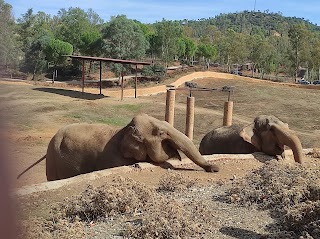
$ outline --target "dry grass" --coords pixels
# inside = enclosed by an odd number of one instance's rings
[[[176,172],[169,172],[165,174],[160,178],[159,183],[158,191],[167,192],[180,192],[186,190],[195,185],[195,180],[192,180],[185,177],[180,173]]]
[[[20,227],[20,233],[18,237],[20,239],[33,239],[37,238],[46,239],[53,239],[57,238],[62,239],[74,239],[76,234],[78,239],[85,235],[84,232],[84,227],[83,223],[79,222],[70,223],[68,220],[63,219],[56,221],[47,221],[42,218],[33,218],[26,220],[22,221]]]
[[[107,220],[122,219],[127,223],[123,224],[125,229],[121,232],[121,236],[132,238],[197,238],[208,228],[212,227],[211,220],[213,216],[207,208],[205,204],[190,205],[187,206],[173,199],[169,199],[160,193],[159,190],[147,188],[144,184],[138,183],[130,179],[118,176],[109,184],[98,187],[88,186],[88,188],[80,194],[66,199],[62,202],[52,207],[50,219],[38,218],[22,221],[22,229],[21,238],[43,238],[47,239],[56,238],[73,238],[72,236],[77,235],[77,238],[85,238],[83,227],[96,222],[106,222]],[[165,190],[169,189],[175,191],[189,188],[192,183],[180,174],[170,173],[162,178],[160,185],[165,186]],[[178,180],[178,183],[170,186],[168,180]]]
[[[310,156],[314,158],[320,158],[320,148],[313,148],[313,150],[309,153],[307,154]]]
[[[154,196],[154,192],[153,192],[142,184],[137,183],[133,180],[124,178],[119,176],[112,180],[111,184],[104,185],[96,188],[90,186],[83,192],[79,195],[66,199],[61,203],[54,207],[52,213],[54,218],[58,219],[62,218],[67,219],[72,222],[78,220],[89,222],[93,220],[99,220],[114,216],[125,215],[123,214],[130,215],[141,212],[148,201],[149,202]]]
[[[229,202],[238,203],[244,206],[256,205],[262,209],[269,209],[272,216],[276,221],[275,225],[271,226],[272,231],[280,230],[280,232],[272,234],[265,238],[301,238],[320,238],[320,177],[319,179],[320,170],[316,168],[307,168],[297,164],[289,165],[272,160],[259,169],[251,173],[243,180],[236,182],[226,194],[226,198]]]
[[[195,218],[191,212],[186,210],[182,204],[162,197],[161,199],[153,202],[147,206],[143,215],[137,220],[135,220],[135,223],[131,223],[127,225],[127,229],[124,235],[128,237],[139,238],[144,238],[148,239],[157,238],[161,239],[172,238],[195,238],[200,235],[204,231],[204,227],[209,226],[203,223]]]

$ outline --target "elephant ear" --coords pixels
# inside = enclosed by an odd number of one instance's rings
[[[245,141],[253,145],[259,150],[261,150],[261,142],[260,138],[256,135],[255,130],[255,124],[253,123],[245,127],[240,131],[240,135],[243,139]]]

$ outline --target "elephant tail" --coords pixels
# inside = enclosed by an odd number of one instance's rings
[[[17,179],[19,179],[22,175],[28,171],[33,167],[42,161],[46,158],[46,155],[45,155],[42,157],[34,163],[27,168],[17,176]]]

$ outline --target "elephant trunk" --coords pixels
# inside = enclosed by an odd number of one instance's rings
[[[205,171],[210,172],[218,172],[219,170],[218,166],[216,165],[209,164],[203,157],[190,139],[185,135],[172,127],[172,130],[169,131],[169,139],[174,147],[179,150],[180,150],[191,160],[196,164],[203,168]]]
[[[301,143],[299,139],[296,134],[292,130],[286,129],[277,125],[272,125],[272,129],[273,128],[276,135],[279,140],[279,142],[291,148],[293,152],[294,160],[299,163],[302,164],[303,155],[303,151]]]

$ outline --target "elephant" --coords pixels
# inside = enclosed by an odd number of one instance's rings
[[[212,130],[205,135],[200,142],[199,151],[202,155],[217,154],[247,154],[257,152],[263,152],[266,154],[273,156],[280,155],[284,158],[285,157],[284,150],[284,144],[292,149],[295,161],[302,164],[303,152],[301,143],[295,132],[289,129],[288,125],[272,115],[259,115],[254,120],[254,122],[243,128],[237,125],[225,126]]]
[[[218,166],[211,164],[205,160],[193,143],[189,138],[165,121],[162,121],[143,113],[135,116],[128,125],[123,128],[119,129],[103,124],[92,124],[84,123],[72,124],[62,127],[53,137],[49,143],[47,150],[47,154],[40,159],[19,175],[19,177],[29,169],[46,157],[46,175],[48,181],[63,179],[94,171],[126,165],[131,165],[136,163],[145,161],[147,162],[162,163],[169,159],[181,159],[178,150],[180,150],[196,164],[203,168],[207,172],[219,172]]]

